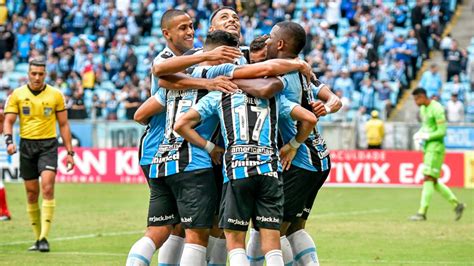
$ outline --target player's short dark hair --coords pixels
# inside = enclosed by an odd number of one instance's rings
[[[238,37],[232,34],[222,30],[218,30],[208,33],[205,43],[205,48],[209,47],[210,46],[216,46],[214,47],[226,45],[224,46],[238,47],[239,45],[239,41]]]
[[[176,9],[169,9],[171,10],[167,10],[163,15],[161,19],[161,29],[165,29],[169,27],[169,23],[171,19],[177,16],[184,15],[189,15],[184,11]]]
[[[45,61],[44,57],[37,57],[39,58],[34,58],[29,61],[29,66],[33,66],[46,67],[46,59]]]
[[[222,10],[228,9],[234,11],[236,13],[237,13],[235,9],[229,6],[224,6],[220,7],[214,11],[213,12],[210,17],[209,22],[211,25],[214,18],[217,14],[219,12]]]
[[[279,27],[278,33],[280,38],[286,41],[289,45],[290,52],[294,54],[294,55],[298,55],[305,46],[306,44],[306,32],[302,26],[294,22],[288,21],[283,21],[285,22],[280,22],[275,25]]]
[[[427,93],[425,89],[420,87],[418,88],[416,88],[412,93],[413,96],[420,95],[422,94],[423,95],[427,96]]]
[[[250,44],[250,52],[256,52],[262,50],[266,45],[266,40],[270,37],[267,35],[262,35],[253,40]]]

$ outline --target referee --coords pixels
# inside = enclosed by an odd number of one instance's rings
[[[57,120],[61,136],[68,152],[67,159],[68,171],[72,170],[74,164],[70,130],[63,95],[59,90],[45,83],[46,71],[46,64],[44,59],[34,59],[29,63],[28,76],[28,84],[15,89],[5,102],[5,116],[4,129],[5,139],[8,155],[15,154],[17,148],[13,141],[12,129],[18,115],[19,116],[20,136],[20,177],[23,178],[27,195],[27,210],[36,239],[35,244],[27,250],[31,251],[49,252],[49,246],[47,238],[50,229],[55,207],[54,188],[58,159],[56,125]],[[44,194],[40,213],[38,199],[40,190],[39,179],[41,175],[41,188]]]

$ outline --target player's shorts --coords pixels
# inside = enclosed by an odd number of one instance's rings
[[[218,165],[213,164],[213,170],[215,179],[217,195],[216,202],[216,210],[215,214],[218,215],[219,211],[220,202],[221,202],[223,186],[223,181],[224,179],[222,170],[223,168],[222,164]]]
[[[31,180],[38,179],[42,172],[46,170],[56,172],[57,168],[58,156],[58,143],[56,138],[37,140],[23,139],[23,137],[20,141],[20,177],[26,180]]]
[[[443,152],[427,151],[424,153],[423,162],[424,166],[423,173],[425,176],[429,176],[435,178],[439,178],[441,174],[441,170],[445,155],[445,153]]]
[[[150,198],[148,216],[148,221],[147,226],[158,226],[171,225],[178,224],[180,221],[177,204],[175,197],[171,188],[167,182],[166,183],[168,177],[162,178],[149,178],[150,194]]]
[[[319,191],[322,186],[323,186],[329,175],[331,167],[331,163],[328,155],[328,170],[320,172],[318,172],[319,177],[319,181],[313,187],[307,199],[304,207],[302,212],[299,213],[295,216],[306,220],[307,220],[310,214],[316,198]]]
[[[283,180],[279,173],[278,178],[262,175],[258,175],[248,178],[232,180],[224,184],[219,216],[219,227],[226,229],[240,231],[246,231],[248,227],[250,219],[253,220],[255,227],[260,228],[279,230],[280,228],[283,216],[283,203],[284,199],[283,190]]]
[[[172,175],[166,181],[171,188],[176,199],[180,221],[184,228],[212,228],[214,218],[217,198],[217,192],[213,170],[212,168],[207,168],[188,172],[184,172]]]

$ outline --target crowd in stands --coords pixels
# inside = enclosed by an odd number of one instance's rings
[[[383,118],[387,117],[401,94],[415,77],[423,61],[429,58],[429,52],[434,49],[446,49],[448,40],[440,38],[444,27],[451,18],[457,0],[398,0],[394,1],[322,0],[297,0],[249,1],[245,2],[206,0],[193,1],[187,0],[113,0],[52,0],[8,1],[0,0],[0,99],[5,99],[10,90],[26,83],[27,59],[44,54],[47,58],[48,83],[61,89],[67,98],[70,118],[130,119],[137,108],[149,95],[150,82],[149,69],[153,59],[165,44],[159,25],[161,16],[166,10],[173,7],[187,11],[195,21],[195,47],[201,47],[207,33],[210,13],[221,5],[235,6],[241,18],[242,36],[241,43],[248,46],[255,37],[269,33],[275,23],[286,20],[298,21],[307,31],[307,43],[302,56],[312,65],[317,76],[331,87],[342,99],[345,105],[342,112],[329,118],[333,120],[352,120],[359,111],[367,115],[373,110],[379,110]],[[467,69],[447,68],[451,76],[465,79]],[[447,60],[453,61],[455,56],[449,49],[445,52]],[[458,57],[467,58],[466,52],[459,49]]]

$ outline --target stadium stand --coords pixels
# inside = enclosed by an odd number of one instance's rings
[[[48,59],[48,83],[60,88],[68,99],[68,107],[82,101],[87,111],[86,117],[102,119],[126,119],[124,105],[132,91],[137,91],[142,102],[148,97],[150,84],[149,71],[151,62],[165,43],[160,30],[160,19],[163,12],[172,7],[185,10],[195,19],[195,43],[197,47],[201,45],[208,29],[208,18],[212,10],[223,4],[236,5],[231,1],[138,0],[110,1],[101,0],[69,1],[65,4],[60,1],[26,1],[7,1],[8,20],[0,22],[0,70],[8,86],[1,87],[1,97],[25,82],[28,57],[46,55]],[[344,97],[347,105],[343,115],[328,117],[326,121],[354,119],[361,112],[367,115],[373,110],[380,110],[382,118],[386,118],[416,75],[424,60],[429,59],[429,52],[435,49],[443,49],[447,54],[452,40],[449,36],[441,38],[444,27],[450,20],[457,4],[456,0],[431,1],[397,0],[368,1],[346,0],[276,0],[262,1],[257,5],[248,2],[236,7],[241,17],[242,43],[247,45],[256,37],[270,32],[272,26],[279,21],[290,19],[303,25],[307,33],[307,43],[302,56],[311,63],[316,74]],[[461,55],[461,68],[456,81],[444,82],[439,97],[445,104],[456,90],[464,106],[466,121],[474,121],[474,93],[472,88],[474,67],[474,37],[468,48],[459,50]],[[108,102],[101,112],[92,109],[103,106],[103,102]]]

